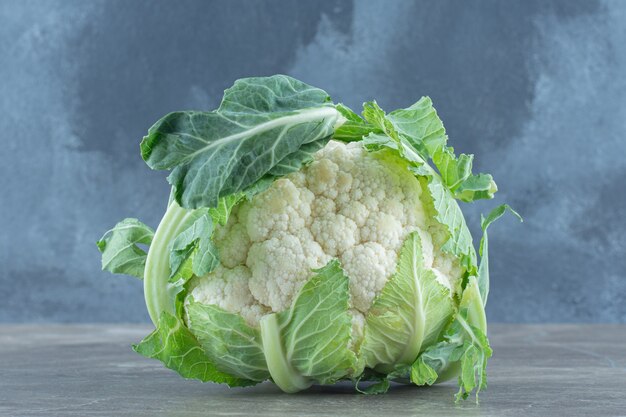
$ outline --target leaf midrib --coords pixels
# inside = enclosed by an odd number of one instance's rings
[[[300,110],[295,114],[276,118],[259,124],[250,129],[243,130],[237,133],[214,140],[185,157],[181,162],[186,163],[202,153],[209,151],[213,148],[220,146],[245,138],[255,136],[263,132],[271,130],[278,127],[294,124],[303,123],[328,117],[337,116],[339,112],[333,107],[326,106],[318,108],[312,108]]]

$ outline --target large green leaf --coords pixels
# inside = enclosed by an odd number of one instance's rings
[[[417,232],[413,232],[406,238],[400,253],[396,272],[388,281],[368,312],[363,343],[360,351],[364,358],[366,366],[382,372],[388,372],[400,365],[408,365],[414,362],[422,348],[436,341],[445,325],[450,321],[454,306],[449,290],[437,281],[435,274],[424,266],[420,236]]]
[[[137,219],[127,218],[116,224],[114,228],[106,232],[103,236],[97,243],[98,248],[102,254],[102,269],[107,270],[113,273],[131,275],[141,279],[143,278],[145,265],[147,254],[138,244],[150,245],[154,235],[154,231]]]
[[[353,371],[356,363],[356,357],[349,347],[351,335],[351,316],[349,312],[349,281],[339,265],[338,261],[334,260],[320,270],[303,287],[289,310],[264,316],[260,324],[264,350],[268,367],[274,382],[286,392],[295,392],[306,388],[314,383],[328,384],[350,375]]]
[[[269,379],[270,375],[266,364],[261,341],[260,330],[250,327],[240,315],[228,312],[214,305],[206,305],[196,302],[192,302],[186,307],[189,328],[199,341],[207,355],[218,368],[229,374],[249,380],[262,381]]]
[[[256,384],[256,381],[236,377],[219,370],[206,354],[194,336],[185,326],[182,320],[164,311],[160,317],[156,330],[138,344],[133,346],[134,350],[144,356],[160,360],[167,367],[174,370],[184,377],[200,380],[206,382],[226,383],[230,386],[247,386]]]
[[[261,179],[277,165],[298,167],[308,160],[310,152],[299,152],[302,146],[318,141],[326,141],[333,133],[334,124],[338,121],[340,113],[335,109],[325,92],[287,76],[278,76],[241,79],[225,92],[222,103],[217,110],[209,112],[190,111],[170,113],[157,122],[141,142],[142,157],[151,168],[173,170],[167,180],[174,186],[176,201],[183,207],[194,208],[202,206],[215,208],[220,198],[242,191]]]

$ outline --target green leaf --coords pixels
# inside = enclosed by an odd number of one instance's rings
[[[327,144],[330,137],[326,137],[326,138],[302,145],[297,151],[284,158],[269,171],[268,174],[277,177],[282,177],[292,172],[299,171],[303,166],[307,165],[313,161],[315,152],[319,151]]]
[[[426,177],[427,184],[426,184],[431,200],[428,205],[430,209],[434,210],[434,217],[446,230],[448,238],[441,248],[445,252],[450,253],[460,258],[462,266],[471,273],[475,270],[476,260],[476,253],[473,244],[473,240],[468,228],[463,214],[451,191],[445,186],[440,176],[432,174]],[[417,172],[423,176],[424,172],[423,168]]]
[[[189,328],[198,340],[209,358],[216,364],[217,368],[227,373],[247,380],[262,381],[269,379],[270,375],[266,364],[262,346],[260,330],[250,327],[240,315],[228,312],[214,305],[206,305],[192,301],[186,308]]]
[[[348,107],[341,103],[335,105],[335,107],[346,120],[348,122],[353,122],[359,124],[366,124],[364,120],[355,112]]]
[[[181,257],[182,259],[180,265],[177,265],[175,272],[170,275],[169,282],[174,284],[178,287],[182,287],[186,283],[194,276],[193,269],[193,257],[195,246],[191,246],[189,254],[182,254]],[[173,255],[170,251],[170,257]]]
[[[185,378],[197,379],[204,382],[226,383],[230,386],[247,386],[256,384],[258,382],[232,376],[217,369],[215,365],[206,354],[191,332],[186,328],[180,319],[170,314],[163,312],[159,319],[157,329],[138,344],[132,347],[138,353],[149,358],[154,358],[160,360],[167,367],[177,372]]]
[[[486,372],[486,364],[492,353],[486,334],[486,320],[482,301],[475,277],[470,277],[468,284],[463,294],[459,310],[455,318],[446,329],[442,341],[426,349],[411,366],[411,381],[418,385],[431,385],[436,382],[447,379],[458,373],[459,391],[456,396],[457,400],[467,398],[472,391],[476,390],[476,399],[478,403],[478,392],[487,387]]]
[[[412,382],[417,385],[432,385],[437,382],[443,381],[455,376],[459,371],[459,367],[456,366],[462,355],[464,342],[463,335],[459,330],[458,324],[454,322],[447,327],[443,341],[428,347],[417,359],[411,366],[410,377]]]
[[[374,382],[364,387],[360,386],[362,377],[358,378],[355,385],[355,389],[360,393],[367,395],[377,395],[386,393],[390,387],[390,379],[386,376],[380,376],[369,380]]]
[[[387,136],[383,134],[371,133],[362,139],[362,144],[365,149],[371,152],[382,150],[388,148],[392,149],[398,152],[400,152],[399,144]]]
[[[294,367],[305,375],[322,384],[331,383],[344,376],[355,364],[355,354],[348,348],[351,337],[351,315],[349,311],[349,281],[337,261],[330,262],[305,284],[297,296],[292,307],[288,311],[277,313],[277,318],[283,332],[287,356]]]
[[[193,276],[192,264],[193,256],[197,246],[196,241],[193,237],[193,230],[198,219],[207,213],[207,209],[203,209],[187,210],[183,209],[187,214],[184,221],[176,225],[179,233],[171,239],[167,244],[167,250],[169,254],[169,262],[170,282],[176,282],[176,277],[182,278],[186,281]],[[186,268],[189,271],[182,271]],[[158,244],[163,242],[154,242]]]
[[[415,362],[411,368],[410,375],[411,381],[417,385],[432,385],[437,381],[438,375],[434,368],[428,363],[432,359],[426,354],[421,356],[420,359]]]
[[[481,296],[477,278],[474,276],[470,276],[463,292],[459,306],[460,310],[463,314],[462,316],[466,318],[469,324],[481,330],[485,335],[487,332],[487,323],[485,309],[485,305]]]
[[[231,212],[234,207],[244,198],[245,198],[245,194],[242,192],[223,197],[219,201],[217,207],[211,207],[208,211],[214,223],[215,224],[219,224],[222,226],[226,225]]]
[[[176,236],[172,243],[170,254],[170,277],[174,277],[177,273],[180,267],[186,259],[193,257],[192,266],[193,273],[197,276],[205,276],[213,270],[219,265],[219,260],[218,251],[212,241],[212,236],[214,228],[212,218],[207,210],[200,209],[199,215],[191,225]]]
[[[460,154],[458,158],[454,155],[453,149],[449,147],[443,147],[437,150],[436,150],[433,156],[433,160],[439,171],[446,185],[453,191],[463,183],[471,174],[473,158],[473,155]]]
[[[411,381],[417,385],[431,385],[437,381],[441,380],[441,376],[448,369],[458,363],[460,367],[460,374],[458,378],[459,390],[456,396],[457,400],[466,399],[472,391],[476,390],[476,399],[478,403],[478,392],[487,387],[486,370],[487,361],[491,357],[492,352],[485,334],[478,328],[468,325],[464,318],[460,317],[454,321],[448,330],[444,341],[427,349],[411,367]]]
[[[277,177],[277,175],[268,174],[260,179],[251,186],[240,192],[220,198],[217,206],[209,208],[208,212],[213,220],[213,223],[223,226],[227,224],[232,209],[245,199],[250,200],[256,195],[266,190],[273,182]],[[321,149],[327,141],[324,140],[305,145],[297,152],[310,154],[315,153],[314,149]],[[289,173],[288,169],[286,165],[281,168],[281,165],[277,165],[274,172],[279,173],[284,169],[283,174]],[[303,157],[303,163],[309,163],[308,157]]]
[[[241,79],[225,92],[221,105],[217,110],[209,112],[190,111],[170,113],[157,122],[149,131],[141,145],[142,157],[151,168],[173,170],[167,179],[174,187],[176,200],[181,206],[189,208],[217,206],[220,198],[243,191],[265,176],[278,164],[291,167],[301,166],[308,158],[309,152],[299,152],[302,146],[316,141],[327,140],[333,133],[333,127],[340,115],[329,100],[327,93],[284,75],[277,76]]]
[[[445,326],[449,322],[453,312],[454,304],[448,289],[438,282],[433,271],[424,267],[424,263],[420,237],[417,232],[413,232],[406,238],[400,253],[396,272],[386,283],[381,293],[375,300],[367,315],[364,340],[360,352],[364,356],[366,366],[381,372],[389,372],[399,365],[409,365],[415,361],[422,347],[427,346],[436,341]]]
[[[150,245],[154,235],[154,231],[137,219],[127,218],[116,224],[114,228],[106,232],[103,236],[97,243],[98,248],[102,254],[102,269],[114,273],[130,275],[142,279],[143,277],[147,254],[138,244]]]
[[[399,139],[398,135],[391,121],[387,118],[385,113],[375,101],[370,101],[363,104],[363,110],[362,114],[364,119],[373,126],[378,129],[379,132],[386,135],[396,141]]]
[[[390,126],[383,130],[396,141],[398,136],[405,138],[421,155],[430,157],[442,177],[444,185],[452,192],[454,197],[466,202],[470,202],[479,199],[491,199],[498,188],[489,174],[472,174],[472,167],[473,155],[462,154],[457,157],[454,153],[454,149],[446,146],[448,139],[442,122],[428,97],[423,97],[409,108],[396,110],[385,117]],[[385,113],[378,109],[375,114],[380,118]]]
[[[455,193],[455,197],[460,200],[466,202],[471,202],[480,199],[491,199],[498,190],[495,182],[490,174],[476,174],[469,177],[456,188]]]
[[[480,290],[480,294],[484,305],[486,305],[489,292],[489,270],[488,247],[488,237],[487,230],[490,225],[504,215],[506,211],[512,212],[522,223],[523,221],[522,217],[514,210],[509,206],[504,204],[495,208],[488,214],[486,218],[481,215],[481,226],[483,234],[480,242],[479,253],[481,257],[480,264],[478,270],[478,286]]]
[[[433,156],[437,150],[446,146],[447,138],[443,124],[436,112],[429,97],[422,97],[419,101],[407,108],[392,111],[387,117],[390,121],[396,131],[406,137],[415,148],[427,155]]]
[[[478,395],[481,390],[487,388],[486,364],[492,353],[487,337],[481,330],[472,326],[468,326],[466,333],[471,336],[471,341],[467,341],[463,346],[463,351],[461,355],[461,374],[458,379],[459,385],[459,390],[456,396],[457,401],[461,399],[466,399],[476,388],[476,401],[478,404]]]
[[[267,315],[262,318],[260,324],[264,350],[268,367],[273,380],[280,388],[287,392],[295,392],[306,388],[314,383],[329,384],[350,375],[356,364],[356,355],[348,348],[351,336],[351,316],[349,312],[349,282],[337,260],[332,260],[305,284],[298,294],[291,308],[287,311]]]
[[[472,169],[473,155],[460,154],[457,158],[452,147],[443,147],[436,151],[433,156],[433,160],[439,171],[447,187],[452,191],[455,198],[465,202],[470,202],[480,199],[491,199],[497,190],[497,186],[493,180],[492,176],[488,174],[472,174]]]
[[[357,114],[346,106],[342,104],[337,104],[335,107],[341,114],[345,120],[341,125],[336,128],[333,137],[333,139],[346,142],[359,141],[364,137],[373,132],[381,132],[376,127],[368,123]]]

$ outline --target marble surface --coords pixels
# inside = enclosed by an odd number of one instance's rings
[[[505,416],[524,415],[611,416],[626,415],[626,325],[491,325],[490,332],[495,354],[489,366],[489,389],[481,394],[479,406],[471,400],[456,405],[452,399],[456,389],[454,382],[428,388],[394,386],[386,396],[367,396],[355,394],[350,386],[316,387],[304,393],[287,396],[269,383],[246,389],[231,389],[221,386],[184,380],[154,361],[143,358],[131,351],[130,346],[150,331],[145,325],[1,325],[0,330],[0,416],[199,416],[240,415],[281,416],[340,415],[344,416],[421,415]]]

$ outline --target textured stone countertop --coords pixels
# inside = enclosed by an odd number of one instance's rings
[[[244,389],[234,389],[182,379],[156,361],[145,359],[131,351],[130,344],[136,342],[149,332],[149,327],[134,325],[0,325],[0,416],[226,416],[248,415],[271,416],[295,415],[388,416],[438,416],[442,415],[489,416],[536,415],[547,416],[626,416],[626,325],[491,325],[490,336],[495,353],[489,365],[489,389],[481,394],[478,407],[472,399],[456,405],[453,399],[456,388],[452,382],[428,388],[394,386],[386,396],[367,396],[355,394],[349,384],[331,388],[316,387],[307,392],[293,395],[284,394],[270,384]]]

